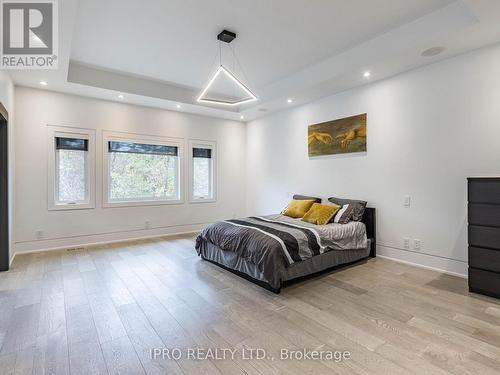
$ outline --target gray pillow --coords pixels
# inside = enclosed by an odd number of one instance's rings
[[[314,200],[316,204],[317,203],[321,203],[321,198],[305,196],[296,194],[294,196],[293,194],[293,199],[298,200]]]
[[[332,219],[331,222],[335,223],[344,224],[349,223],[347,222],[351,221],[353,210],[353,205],[347,204],[346,204],[342,206]],[[330,204],[334,204],[332,203],[330,202]]]
[[[366,201],[346,199],[339,198],[333,197],[328,198],[329,201],[342,207],[346,205],[350,205],[347,211],[343,213],[343,222],[348,218],[348,220],[357,221],[361,221],[366,207],[367,203]]]

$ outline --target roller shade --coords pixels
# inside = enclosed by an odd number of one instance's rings
[[[193,157],[196,158],[211,158],[212,156],[212,151],[211,149],[203,148],[193,148]]]
[[[59,150],[69,150],[88,151],[88,139],[70,138],[60,137],[56,137],[56,149]]]
[[[149,144],[134,143],[113,141],[108,141],[108,151],[111,152],[129,153],[142,154],[169,155],[170,156],[178,156],[178,146],[157,145]]]

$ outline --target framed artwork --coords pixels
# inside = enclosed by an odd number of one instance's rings
[[[366,140],[367,134],[367,113],[312,125],[308,126],[308,151],[309,157],[340,154],[367,152],[367,144]]]

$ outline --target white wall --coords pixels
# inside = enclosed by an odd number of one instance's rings
[[[16,121],[15,226],[14,245],[17,252],[79,245],[98,242],[182,232],[201,229],[206,224],[220,219],[243,215],[245,208],[245,125],[242,123],[105,101],[21,87],[17,87],[15,97],[18,114]],[[217,202],[192,204],[115,208],[102,208],[102,149],[101,144],[102,130],[108,130],[161,136],[185,138],[185,148],[189,138],[217,141],[218,170]],[[97,129],[97,197],[95,210],[47,211],[47,124],[53,125]],[[36,237],[36,230],[43,230],[44,238],[40,240]],[[145,230],[145,220],[150,220],[152,230]]]
[[[500,173],[500,46],[495,46],[399,75],[389,79],[345,92],[293,109],[250,122],[247,126],[247,206],[251,214],[275,213],[283,208],[289,198],[287,193],[300,193],[324,197],[333,196],[364,199],[377,209],[378,254],[459,274],[466,274],[467,251],[466,240],[466,176],[499,176]],[[309,159],[307,153],[307,126],[313,124],[366,112],[368,115],[368,152],[363,155],[349,155]],[[422,240],[421,251],[403,249],[403,237]],[[412,208],[403,208],[403,196],[409,194],[412,198]]]
[[[14,195],[13,183],[14,179],[13,175],[14,161],[14,85],[9,75],[5,72],[0,71],[0,101],[9,113],[8,132],[9,162],[9,199],[8,203],[9,211],[9,235],[10,239],[9,256],[12,261],[14,254],[12,247],[13,231],[14,224],[13,223],[14,211],[13,207]]]

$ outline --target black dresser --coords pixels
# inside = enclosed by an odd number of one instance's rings
[[[468,231],[469,291],[500,298],[500,177],[498,178],[468,178]]]

